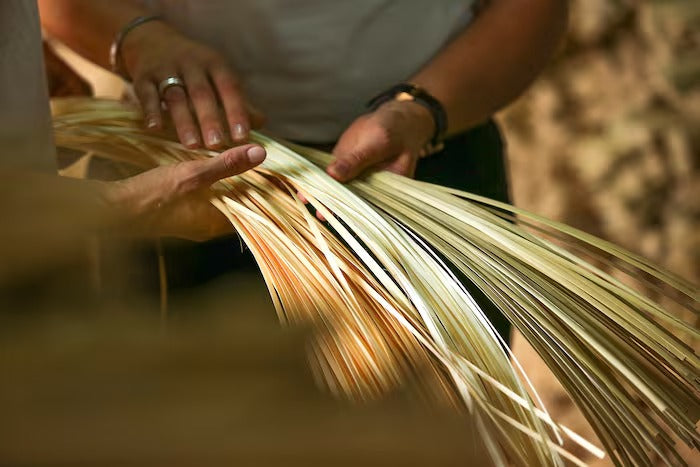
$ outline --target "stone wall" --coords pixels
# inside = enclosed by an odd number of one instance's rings
[[[563,50],[547,72],[523,97],[500,116],[509,142],[509,153],[515,201],[521,206],[563,221],[621,244],[654,260],[695,282],[700,278],[700,239],[697,235],[700,209],[700,2],[686,1],[578,0],[572,2],[570,33]]]
[[[641,254],[696,283],[700,282],[700,92],[700,2],[694,1],[572,0],[569,35],[558,56],[538,82],[518,101],[499,116],[508,140],[514,200],[519,206],[567,223],[612,241]],[[547,368],[520,336],[515,336],[515,350],[556,419],[592,438],[591,430]],[[687,455],[688,461],[700,462],[696,453]]]

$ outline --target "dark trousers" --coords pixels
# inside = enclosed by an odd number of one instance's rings
[[[504,143],[497,125],[492,120],[488,122],[448,139],[443,150],[420,161],[415,175],[416,179],[477,194],[504,202],[510,202]],[[511,325],[499,310],[473,283],[454,267],[451,267],[452,272],[456,275],[475,299],[501,336],[506,342],[510,342]]]

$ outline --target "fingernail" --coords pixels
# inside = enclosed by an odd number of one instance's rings
[[[222,137],[219,131],[215,130],[210,130],[208,134],[208,145],[212,146],[216,146],[220,144],[222,140]]]
[[[149,117],[147,120],[147,121],[146,125],[148,129],[152,129],[156,127],[157,125],[157,121],[155,117]]]
[[[236,140],[242,140],[246,138],[246,130],[245,128],[242,124],[238,123],[234,125],[233,132],[233,138]]]
[[[197,146],[199,143],[198,139],[194,132],[186,132],[184,135],[184,142],[185,146],[191,147],[193,146]]]
[[[266,157],[266,153],[265,149],[260,146],[251,146],[246,152],[249,162],[253,164],[258,164],[262,162]]]
[[[338,161],[328,169],[338,178],[346,178],[349,172],[349,168],[348,164],[343,161]]]

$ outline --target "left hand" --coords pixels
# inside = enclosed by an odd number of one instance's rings
[[[209,201],[211,194],[209,187],[217,181],[242,173],[260,164],[267,154],[261,146],[249,144],[232,148],[216,156],[203,160],[197,160],[159,167],[124,180],[113,182],[103,182],[103,195],[105,200],[112,208],[116,207],[120,212],[123,225],[129,225],[131,234],[142,236],[169,236],[198,241],[202,241],[234,232],[230,222]]]
[[[366,170],[386,170],[409,177],[413,176],[421,153],[434,134],[435,123],[431,114],[426,108],[412,101],[388,101],[371,113],[363,115],[356,119],[341,136],[333,151],[335,158],[327,169],[327,173],[338,181],[346,182],[356,177]]]

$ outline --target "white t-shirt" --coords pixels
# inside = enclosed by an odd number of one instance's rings
[[[147,5],[164,16],[170,23],[189,36],[209,44],[225,56],[243,82],[249,100],[267,115],[267,129],[285,138],[308,142],[330,142],[336,140],[349,123],[363,112],[365,104],[371,97],[394,84],[406,80],[416,72],[470,22],[475,1],[463,0],[144,0]]]

